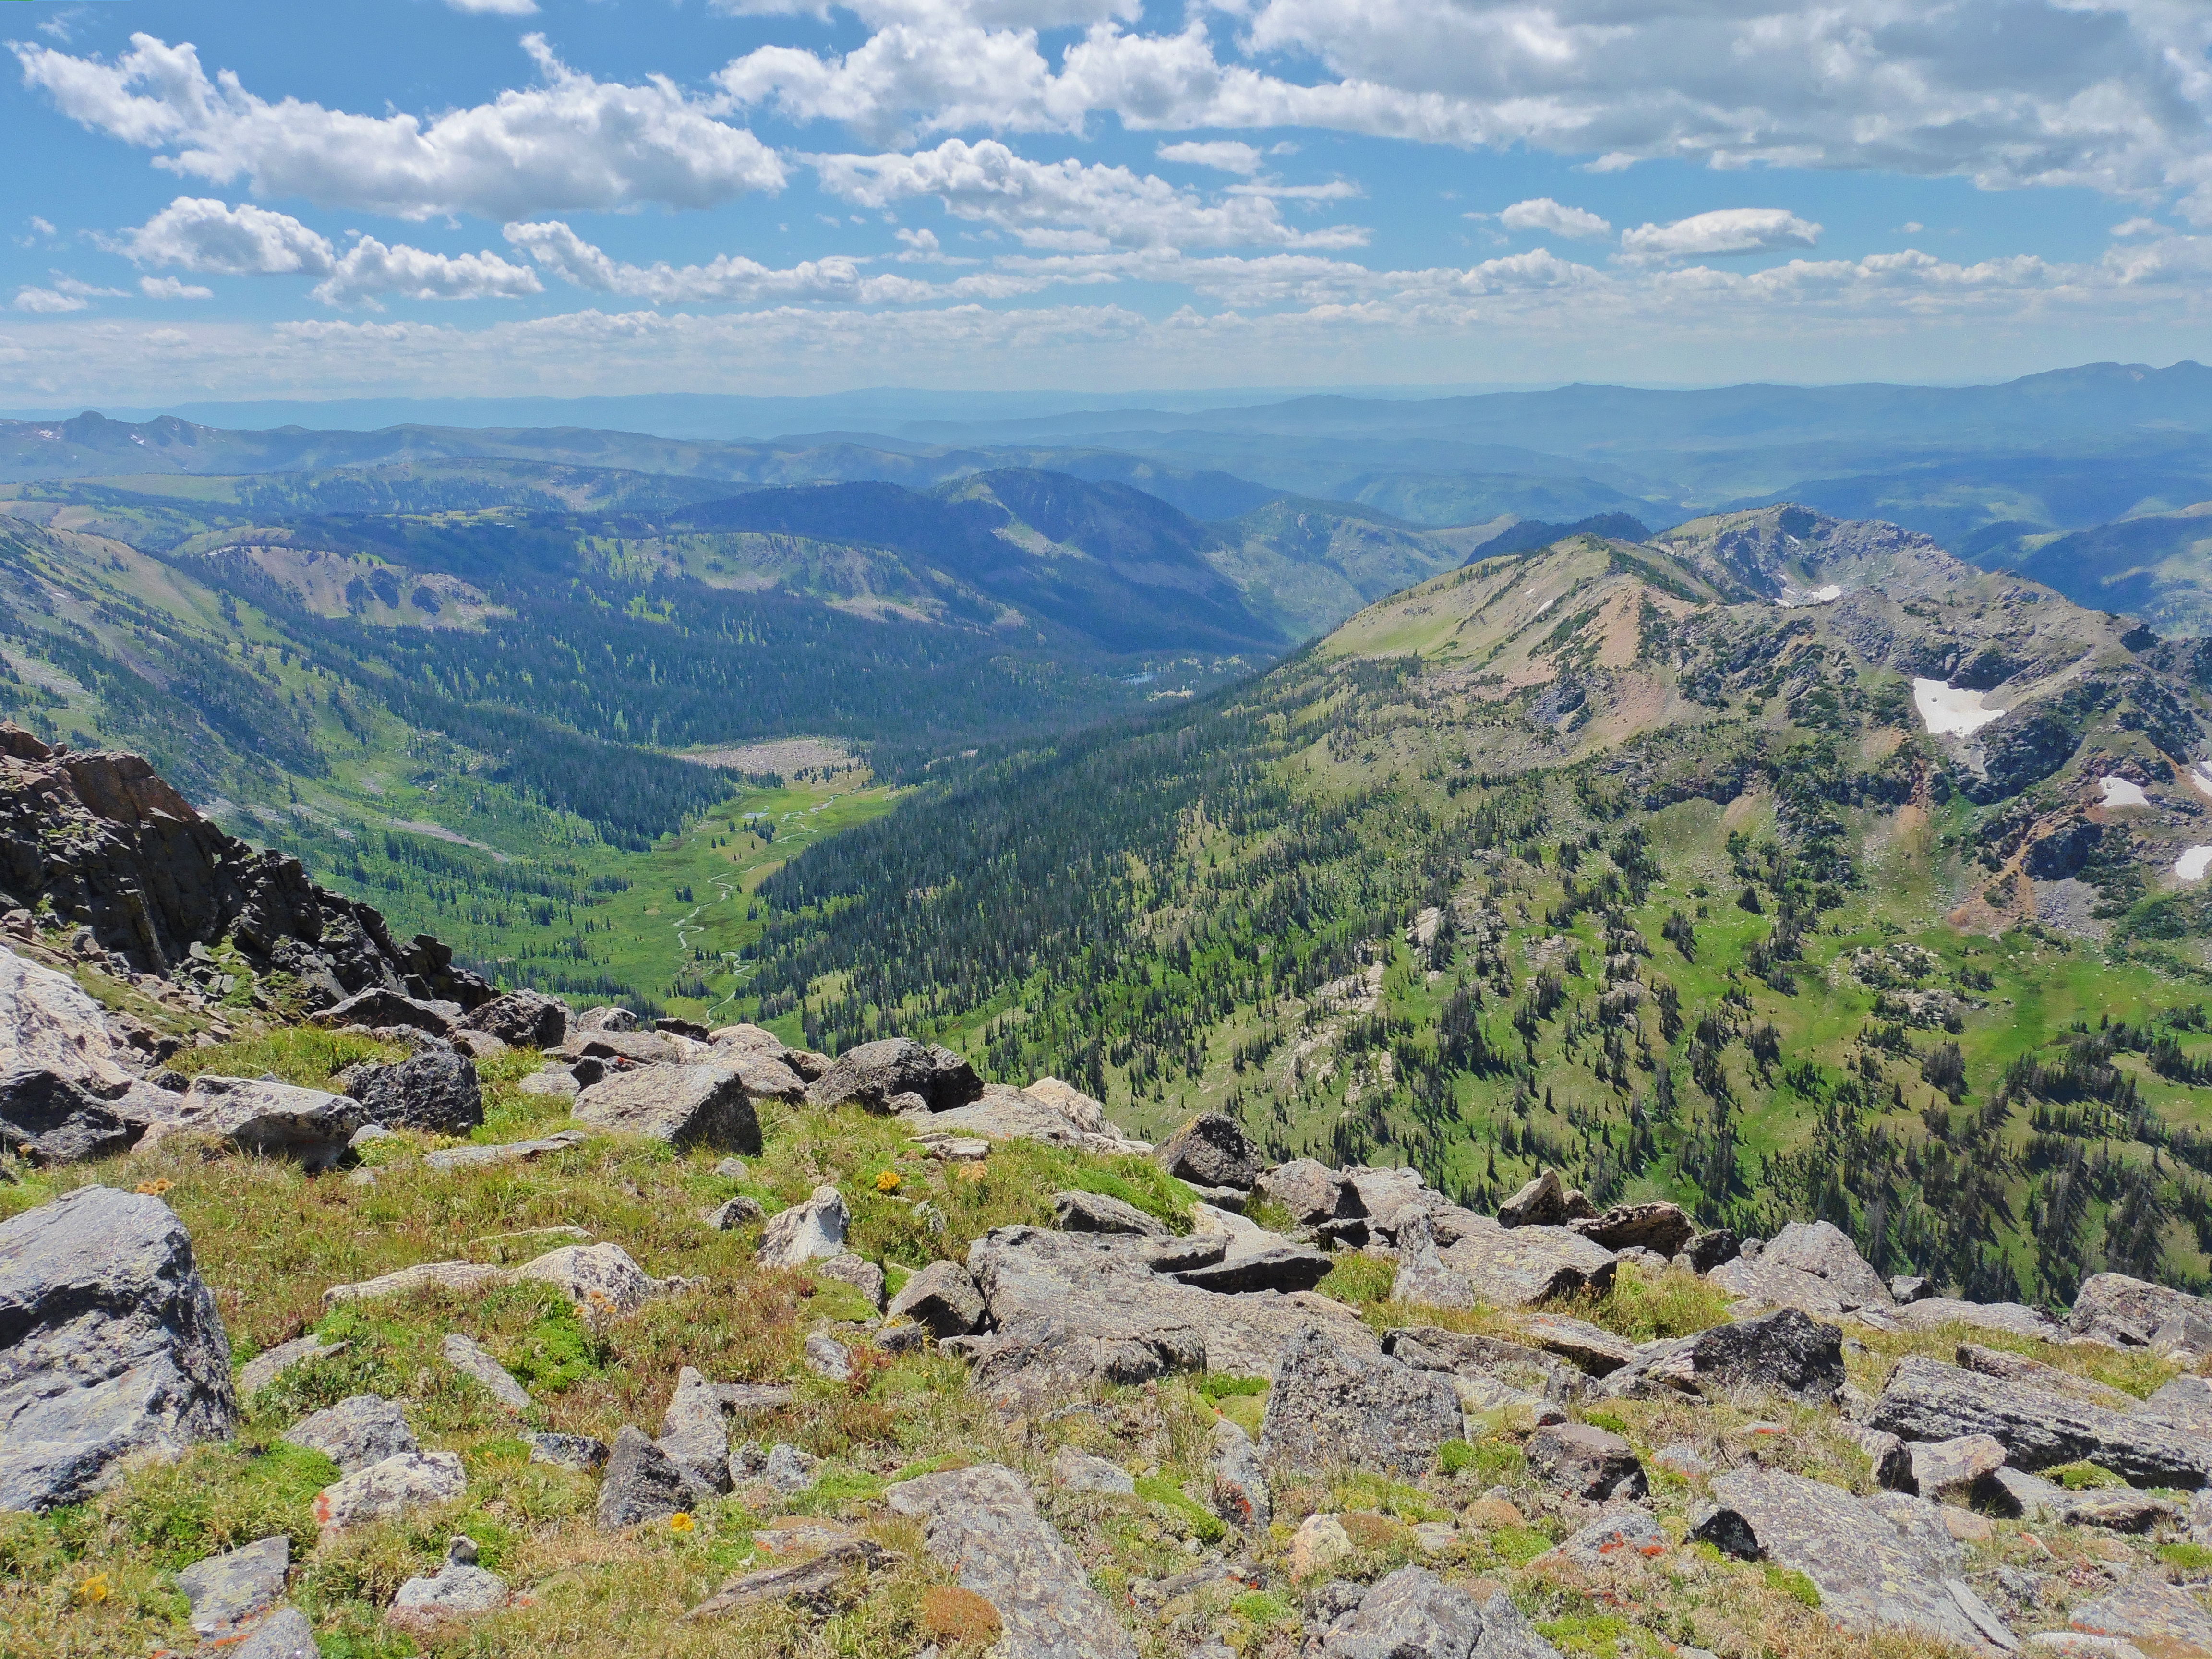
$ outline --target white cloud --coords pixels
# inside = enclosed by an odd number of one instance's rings
[[[415,300],[461,300],[524,296],[543,292],[542,283],[530,267],[511,264],[490,251],[457,256],[437,254],[404,245],[387,246],[373,237],[363,236],[337,260],[328,276],[312,291],[318,300],[334,306],[375,305],[380,295],[390,295]]]
[[[362,116],[288,98],[272,104],[247,91],[233,74],[210,79],[194,48],[134,33],[130,50],[111,63],[15,42],[27,84],[46,91],[64,112],[86,127],[157,153],[156,166],[223,185],[243,178],[256,196],[288,196],[416,219],[461,211],[497,218],[551,209],[618,209],[651,202],[696,209],[750,190],[780,190],[786,176],[777,156],[749,131],[718,120],[708,106],[661,76],[635,86],[601,82],[564,67],[537,34],[523,40],[541,70],[542,84],[426,119],[409,113]]]
[[[1713,210],[1665,225],[1650,223],[1623,232],[1621,241],[1624,257],[1638,261],[1659,261],[1708,257],[1751,254],[1816,246],[1823,228],[1784,210],[1738,208]]]
[[[520,17],[535,15],[539,10],[535,0],[445,0],[451,9],[465,14],[494,15],[504,17]]]
[[[213,298],[213,289],[203,285],[187,284],[173,276],[141,276],[138,285],[141,292],[148,297],[159,300],[204,300]]]
[[[89,301],[82,295],[64,293],[57,289],[25,286],[20,289],[13,302],[15,309],[27,313],[48,314],[80,311],[88,307]]]
[[[1249,177],[1257,173],[1263,161],[1262,151],[1249,144],[1234,141],[1192,141],[1161,145],[1157,151],[1158,158],[1164,161],[1201,167]]]
[[[2156,220],[2148,217],[2138,216],[2130,218],[2112,227],[2110,234],[2116,237],[2124,238],[2163,234],[2166,228]]]
[[[1573,239],[1609,236],[1612,232],[1612,224],[1594,212],[1562,204],[1551,198],[1539,198],[1511,204],[1498,216],[1505,230],[1547,234]]]
[[[866,208],[883,209],[904,199],[933,196],[956,217],[1000,228],[1026,246],[1073,252],[1102,252],[1112,247],[1270,246],[1334,249],[1364,245],[1368,233],[1358,227],[1339,226],[1304,232],[1285,222],[1271,199],[1237,193],[1214,205],[1153,175],[1138,175],[1127,168],[1069,161],[1042,162],[1027,160],[994,139],[971,144],[956,139],[919,153],[812,157],[825,189]]]
[[[51,237],[56,234],[56,228],[52,222],[41,216],[33,215],[30,218],[28,222],[33,231],[39,235]]]

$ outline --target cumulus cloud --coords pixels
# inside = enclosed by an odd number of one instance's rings
[[[1545,233],[1574,240],[1608,236],[1612,232],[1611,223],[1594,212],[1562,204],[1549,197],[1521,201],[1507,206],[1498,216],[1499,222],[1507,231]]]
[[[315,298],[332,306],[374,305],[385,295],[414,300],[462,300],[525,296],[543,292],[542,283],[530,267],[514,264],[489,251],[457,256],[441,255],[404,245],[387,246],[374,237],[363,236],[335,262],[325,279],[313,289]]]
[[[535,0],[446,0],[446,3],[453,9],[466,14],[486,15],[507,17],[520,17],[535,15],[538,9]]]
[[[1334,226],[1305,232],[1284,222],[1273,200],[1257,194],[1235,194],[1214,204],[1153,175],[1139,175],[1125,167],[1067,161],[1043,163],[1022,157],[996,139],[972,144],[955,138],[929,151],[908,154],[821,155],[813,159],[825,190],[864,207],[883,210],[905,199],[934,197],[953,216],[999,228],[1029,247],[1097,252],[1112,247],[1267,246],[1335,249],[1364,245],[1368,233],[1358,227]]]
[[[1784,210],[1738,208],[1714,210],[1663,225],[1650,222],[1622,233],[1623,257],[1636,261],[1664,261],[1709,257],[1747,255],[1817,246],[1823,228]]]
[[[1161,145],[1155,153],[1164,161],[1196,166],[1249,177],[1257,173],[1263,161],[1262,153],[1253,145],[1234,141],[1192,141]]]
[[[147,297],[160,300],[204,300],[213,298],[213,290],[204,285],[188,284],[173,276],[142,276],[138,284],[141,292]]]
[[[321,205],[362,209],[411,219],[464,211],[501,219],[546,209],[620,209],[648,203],[704,208],[748,191],[781,189],[783,165],[750,131],[722,122],[707,105],[660,76],[637,86],[599,82],[563,66],[538,34],[523,41],[539,68],[542,84],[427,118],[407,113],[367,117],[289,98],[271,103],[246,90],[234,74],[209,77],[194,47],[136,33],[128,51],[111,62],[15,42],[27,84],[46,92],[64,112],[87,128],[155,152],[157,167],[223,185],[242,179],[255,196],[296,196]]]

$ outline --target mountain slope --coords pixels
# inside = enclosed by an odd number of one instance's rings
[[[1041,1068],[1079,1079],[1143,1133],[1205,1105],[1237,1114],[1279,1154],[1416,1163],[1446,1186],[1486,1201],[1551,1162],[1606,1200],[1674,1194],[1763,1234],[1787,1213],[1825,1215],[1851,1230],[1877,1263],[1914,1261],[1957,1285],[2063,1300],[2100,1264],[2201,1283],[2212,1231],[2212,1066],[2200,1036],[2212,844],[2196,774],[2212,713],[2197,657],[2007,574],[1975,572],[1909,532],[1783,508],[1698,520],[1641,544],[1589,535],[1441,575],[1370,608],[1259,681],[1129,732],[1092,732],[1031,755],[982,756],[967,778],[795,861],[769,880],[757,1006],[839,1043],[903,1024],[966,1043],[1001,1076]]]

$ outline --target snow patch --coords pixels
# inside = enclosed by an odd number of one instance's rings
[[[2005,710],[1984,708],[1982,692],[1950,686],[1943,681],[1917,678],[1913,682],[1914,702],[1929,733],[1941,735],[1966,735],[2003,716]]]
[[[1782,593],[1774,602],[1779,609],[1798,608],[1831,603],[1841,599],[1844,591],[1840,586],[1832,584],[1809,592],[1785,586]]]
[[[2148,807],[2150,804],[2142,788],[2130,781],[2116,776],[2107,775],[2101,779],[2103,792],[2103,805],[2110,808],[2130,807]]]
[[[2212,846],[2199,846],[2188,847],[2175,862],[2174,872],[2181,881],[2193,883],[2203,878],[2212,866]]]

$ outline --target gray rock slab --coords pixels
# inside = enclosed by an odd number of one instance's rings
[[[1443,1264],[1465,1279],[1476,1301],[1497,1308],[1521,1308],[1586,1291],[1601,1292],[1610,1285],[1617,1262],[1613,1253],[1564,1227],[1528,1225],[1509,1229],[1477,1217],[1481,1224],[1437,1253]]]
[[[1300,1291],[1315,1290],[1334,1268],[1333,1257],[1302,1245],[1283,1244],[1240,1255],[1232,1249],[1222,1261],[1184,1271],[1177,1275],[1182,1283],[1206,1290],[1230,1295],[1258,1291]]]
[[[695,1146],[757,1155],[763,1143],[752,1092],[737,1068],[718,1065],[652,1066],[610,1077],[580,1091],[572,1111],[576,1120],[599,1128],[659,1140],[683,1150]]]
[[[1773,1395],[1814,1405],[1832,1405],[1845,1379],[1841,1331],[1791,1306],[1765,1315],[1640,1348],[1630,1363],[1605,1377],[1599,1392],[1616,1397],[1655,1397],[1667,1390],[1709,1397],[1741,1394]]]
[[[1051,1466],[1053,1482],[1071,1490],[1125,1495],[1134,1492],[1133,1479],[1127,1471],[1104,1459],[1084,1452],[1073,1446],[1063,1445],[1055,1455]]]
[[[633,1313],[664,1288],[617,1244],[566,1245],[533,1259],[513,1272],[516,1281],[539,1281],[555,1285],[580,1306],[620,1316]]]
[[[1004,1466],[986,1464],[896,1484],[886,1489],[885,1500],[892,1512],[921,1520],[927,1552],[956,1573],[960,1585],[988,1601],[1000,1615],[1004,1633],[993,1652],[1001,1659],[1137,1659],[1137,1648],[1106,1603],[1093,1591],[1079,1559],[1036,1510],[1024,1481]]]
[[[220,1640],[238,1634],[276,1605],[283,1596],[289,1563],[289,1538],[281,1533],[193,1564],[176,1574],[178,1587],[186,1595],[193,1632],[205,1640]]]
[[[401,1583],[386,1613],[386,1622],[399,1629],[427,1633],[451,1622],[495,1611],[507,1605],[510,1595],[504,1579],[474,1565],[449,1561],[437,1574],[412,1577]]]
[[[1699,1230],[1680,1206],[1662,1200],[1615,1206],[1594,1218],[1567,1223],[1571,1230],[1614,1252],[1632,1248],[1647,1249],[1668,1260],[1683,1251]]]
[[[1909,1330],[1928,1330],[1954,1324],[2052,1341],[2063,1340],[2063,1332],[2056,1322],[2038,1310],[2014,1303],[1978,1304],[1946,1297],[1926,1297],[1891,1310],[1893,1319]]]
[[[1326,1334],[1312,1331],[1286,1345],[1268,1395],[1259,1444],[1260,1461],[1271,1470],[1324,1471],[1345,1467],[1413,1478],[1433,1468],[1437,1447],[1445,1440],[1461,1437],[1466,1431],[1456,1390],[1437,1373],[1416,1370],[1374,1351],[1342,1346]]]
[[[1960,1578],[1957,1548],[1942,1531],[1939,1517],[1899,1523],[1882,1507],[1820,1482],[1777,1469],[1736,1470],[1714,1478],[1715,1500],[1741,1523],[1762,1558],[1805,1574],[1820,1592],[1823,1610],[1847,1628],[1863,1632],[1886,1628],[1917,1632],[1986,1656],[2014,1652],[2019,1645],[2004,1625]]]
[[[317,1493],[313,1504],[315,1519],[326,1533],[459,1497],[466,1486],[460,1457],[446,1451],[406,1452],[391,1456],[350,1474]]]
[[[1263,1161],[1260,1149],[1234,1119],[1220,1113],[1203,1113],[1188,1121],[1154,1148],[1154,1158],[1172,1176],[1201,1187],[1250,1189],[1258,1179]]]
[[[346,1342],[326,1343],[313,1333],[270,1348],[246,1363],[238,1374],[237,1394],[240,1400],[249,1399],[294,1366],[344,1352],[350,1345]]]
[[[824,1333],[815,1332],[804,1340],[802,1362],[817,1375],[835,1382],[848,1382],[853,1376],[853,1358],[851,1350]]]
[[[984,1085],[966,1060],[941,1047],[926,1046],[911,1039],[894,1037],[861,1044],[835,1058],[827,1071],[807,1087],[806,1099],[818,1107],[854,1103],[873,1112],[896,1110],[890,1103],[898,1095],[916,1094],[931,1112],[942,1112],[968,1104],[982,1096]]]
[[[1131,1204],[1108,1195],[1072,1190],[1055,1193],[1052,1199],[1056,1224],[1066,1231],[1125,1234],[1154,1237],[1170,1237],[1170,1230],[1162,1222]]]
[[[445,1135],[465,1135],[484,1121],[481,1085],[473,1060],[447,1047],[430,1048],[405,1060],[388,1064],[372,1062],[348,1069],[345,1092],[361,1103],[367,1118],[392,1128],[410,1128]]]
[[[846,1254],[845,1236],[850,1219],[848,1207],[835,1186],[825,1184],[816,1188],[809,1199],[770,1216],[756,1254],[757,1266],[789,1268]]]
[[[1670,1545],[1655,1517],[1644,1509],[1626,1504],[1607,1508],[1598,1518],[1578,1529],[1559,1545],[1558,1554],[1586,1571],[1600,1571],[1663,1555]]]
[[[441,1347],[441,1357],[450,1365],[485,1389],[501,1406],[512,1412],[526,1412],[532,1403],[526,1391],[493,1355],[464,1334],[450,1333],[443,1339]]]
[[[1550,1490],[1590,1502],[1638,1498],[1648,1492],[1648,1481],[1632,1447],[1622,1437],[1591,1424],[1566,1423],[1541,1427],[1528,1440],[1524,1450],[1532,1479]]]
[[[1323,1659],[1471,1659],[1485,1626],[1481,1607],[1468,1591],[1448,1584],[1425,1568],[1407,1565],[1390,1573],[1368,1591],[1356,1607],[1331,1622],[1317,1649]]]
[[[469,1293],[480,1291],[510,1282],[514,1275],[509,1269],[489,1264],[455,1261],[412,1265],[369,1280],[330,1286],[321,1298],[326,1308],[352,1301],[372,1299],[432,1289]]]
[[[227,1438],[234,1431],[237,1413],[227,1340],[212,1292],[199,1278],[184,1224],[156,1197],[89,1185],[0,1224],[0,1510],[34,1510],[79,1500],[102,1485],[119,1460],[140,1452],[173,1454],[197,1442]]]
[[[744,1195],[737,1195],[729,1199],[703,1217],[708,1225],[718,1231],[730,1231],[763,1220],[766,1215],[765,1208],[757,1200]]]
[[[349,1397],[304,1418],[283,1433],[284,1441],[326,1455],[347,1476],[399,1454],[416,1451],[419,1446],[399,1405],[373,1394]]]
[[[2154,1571],[2142,1572],[2117,1589],[2074,1607],[2069,1620],[2075,1631],[2130,1640],[2156,1659],[2183,1659],[2184,1656],[2212,1654],[2212,1619],[2200,1601]]]
[[[486,1033],[513,1047],[550,1049],[565,1041],[570,1016],[567,1005],[556,998],[526,988],[508,992],[478,1007],[460,1022],[464,1029]]]
[[[612,1532],[690,1510],[694,1501],[694,1487],[673,1460],[635,1427],[626,1425],[620,1429],[609,1455],[595,1510],[595,1522],[601,1530]]]
[[[1310,1226],[1358,1213],[1358,1192],[1338,1172],[1310,1158],[1293,1160],[1261,1174],[1255,1188],[1262,1196],[1287,1208],[1300,1224]]]
[[[871,1309],[881,1312],[884,1300],[885,1274],[882,1267],[858,1255],[848,1252],[820,1261],[815,1270],[823,1279],[845,1285],[860,1292]]]
[[[1955,1351],[1955,1361],[1960,1368],[2008,1381],[2063,1395],[2124,1413],[2147,1408],[2146,1403],[2120,1389],[2007,1350],[1992,1349],[1972,1343],[1961,1343]]]
[[[224,1659],[319,1659],[319,1650],[314,1638],[313,1627],[303,1613],[289,1606],[279,1608],[234,1645],[222,1650]]]
[[[143,1145],[152,1146],[176,1134],[209,1134],[251,1156],[284,1158],[313,1169],[329,1168],[346,1155],[352,1135],[369,1117],[362,1104],[345,1096],[271,1081],[201,1073],[178,1103],[173,1114],[150,1124]]]
[[[2150,1346],[2160,1327],[2177,1315],[2212,1317],[2212,1301],[2112,1272],[2092,1275],[2077,1291],[2068,1328],[2074,1334],[2120,1346]]]
[[[594,1437],[546,1431],[529,1434],[524,1437],[530,1448],[529,1461],[579,1472],[591,1472],[604,1467],[610,1454],[606,1444]]]
[[[1590,1376],[1605,1377],[1637,1358],[1638,1348],[1628,1339],[1590,1322],[1560,1314],[1536,1313],[1526,1316],[1518,1322],[1519,1334],[1530,1345],[1565,1359]]]
[[[2212,1480],[2212,1444],[2153,1418],[2118,1413],[2052,1391],[2008,1382],[1916,1356],[1899,1362],[1868,1420],[1908,1440],[1946,1440],[1965,1435],[1989,1434],[2004,1446],[2012,1466],[2032,1470],[2087,1458],[2142,1485],[2176,1485],[2192,1489]]]
[[[1559,1401],[1579,1395],[1584,1389],[1583,1374],[1551,1352],[1498,1338],[1455,1332],[1435,1327],[1413,1327],[1384,1334],[1383,1350],[1401,1363],[1422,1369],[1492,1379],[1516,1389]]]
[[[564,1152],[583,1144],[587,1137],[580,1131],[560,1131],[550,1135],[516,1142],[439,1149],[425,1155],[424,1163],[432,1169],[449,1170],[498,1165],[509,1163],[528,1161]]]
[[[1483,1627],[1470,1659],[1562,1659],[1559,1650],[1540,1635],[1503,1591],[1494,1591],[1482,1607]],[[1677,1654],[1686,1657],[1689,1650],[1678,1648]]]
[[[939,1340],[969,1334],[981,1322],[985,1310],[984,1298],[967,1269],[952,1261],[939,1261],[912,1275],[888,1305],[887,1316],[911,1319],[926,1328]]]
[[[1213,1425],[1209,1464],[1214,1511],[1254,1540],[1266,1538],[1273,1514],[1271,1487],[1256,1449],[1241,1425],[1224,1417]]]
[[[1005,1085],[989,1084],[971,1103],[935,1112],[912,1114],[908,1118],[916,1136],[940,1147],[957,1139],[981,1139],[985,1140],[1027,1139],[1108,1155],[1136,1155],[1152,1150],[1143,1143],[1129,1140],[1109,1131],[1085,1130],[1054,1103]]]

